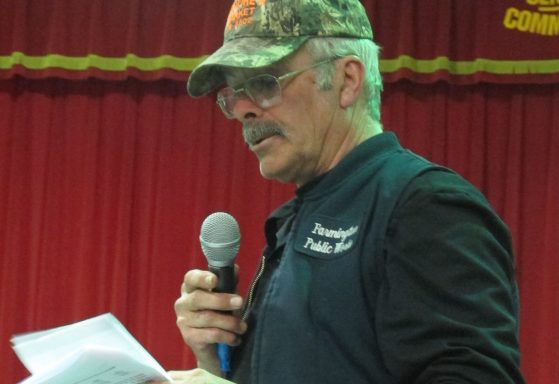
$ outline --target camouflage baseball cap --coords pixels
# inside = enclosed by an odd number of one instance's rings
[[[223,45],[193,70],[188,80],[187,89],[190,96],[203,96],[225,83],[223,72],[224,67],[241,68],[254,68],[268,66],[282,59],[295,51],[311,37],[345,37],[363,39],[373,39],[373,32],[364,8],[358,0],[234,0],[225,27]]]

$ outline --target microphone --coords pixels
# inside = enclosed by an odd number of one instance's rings
[[[208,269],[217,276],[218,280],[213,292],[228,293],[235,293],[235,283],[234,264],[240,245],[240,231],[239,226],[234,217],[227,213],[223,212],[215,212],[210,215],[203,221],[200,232],[200,241],[202,250],[208,262]],[[217,344],[217,351],[220,362],[220,369],[226,373],[230,371],[230,350],[228,345],[224,344]]]

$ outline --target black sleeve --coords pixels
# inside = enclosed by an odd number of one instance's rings
[[[518,294],[515,281],[509,230],[493,211],[480,193],[456,174],[433,170],[417,178],[407,187],[391,218],[385,243],[385,265],[384,278],[378,298],[376,324],[381,350],[387,367],[398,383],[524,383],[519,368],[518,323]]]

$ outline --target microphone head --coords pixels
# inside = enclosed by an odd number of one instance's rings
[[[202,250],[207,259],[210,266],[217,267],[225,267],[233,265],[240,245],[240,231],[239,226],[234,217],[227,213],[223,212],[215,212],[207,217],[202,224],[200,232],[200,240]]]

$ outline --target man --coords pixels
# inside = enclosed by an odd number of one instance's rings
[[[394,134],[383,132],[380,116],[380,93],[382,88],[378,66],[378,51],[366,13],[358,0],[236,0],[226,23],[224,45],[195,69],[188,80],[188,92],[197,97],[217,90],[217,102],[227,117],[242,122],[244,140],[258,158],[262,176],[298,186],[295,198],[272,213],[265,225],[267,246],[248,299],[232,294],[215,293],[216,275],[197,269],[186,273],[175,307],[179,331],[196,356],[199,370],[175,373],[176,382],[225,382],[220,376],[241,384],[351,383],[521,383],[517,332],[518,302],[508,230],[475,188],[451,171],[431,163],[401,148]],[[232,345],[231,373],[221,372],[215,343]]]

